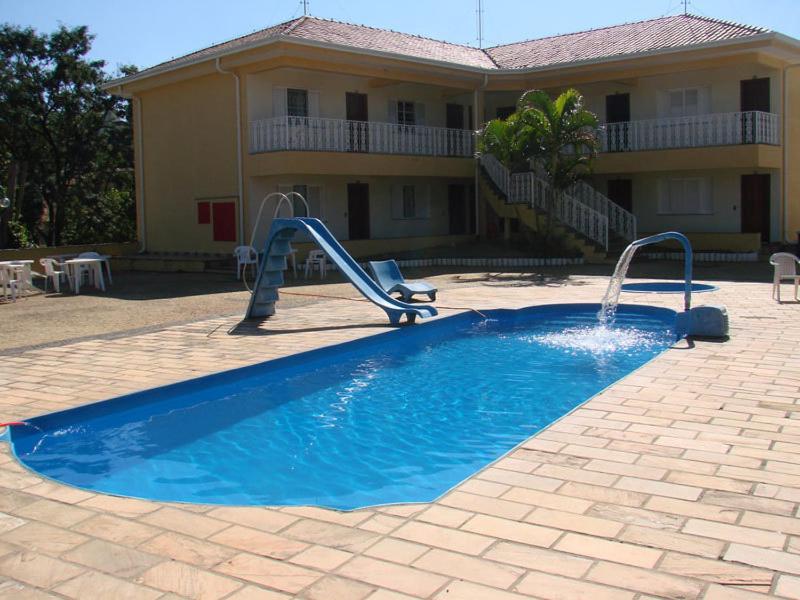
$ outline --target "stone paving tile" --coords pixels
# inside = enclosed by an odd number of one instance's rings
[[[168,504],[97,494],[47,481],[21,467],[0,445],[0,598],[187,598],[345,600],[520,600],[524,598],[743,599],[800,596],[800,328],[796,327],[800,305],[771,303],[769,284],[723,283],[709,300],[729,306],[732,331],[727,343],[681,342],[431,504],[390,506],[345,513],[310,507],[220,507]],[[381,311],[361,302],[332,301],[283,311],[247,335],[229,336],[224,332],[238,319],[214,319],[111,340],[90,340],[8,356],[0,365],[0,413],[21,420],[45,412],[387,331]],[[509,308],[562,301],[598,301],[607,279],[584,277],[554,286],[496,286],[488,276],[485,284],[442,290],[441,305]],[[644,294],[631,301],[678,308],[674,297]],[[54,369],[61,375],[55,386],[50,379]],[[349,327],[355,323],[372,323],[376,327]]]

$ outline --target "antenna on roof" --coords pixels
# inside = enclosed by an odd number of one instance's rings
[[[302,0],[303,8],[303,12],[304,16],[308,16],[309,12],[308,11],[309,4],[309,0]]]
[[[688,8],[689,0],[682,0],[684,11],[684,15],[687,15],[688,13]]]
[[[476,12],[477,16],[477,36],[478,48],[482,48],[483,40],[483,15],[482,0],[477,0],[477,8]]]

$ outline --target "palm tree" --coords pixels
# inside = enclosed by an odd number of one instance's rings
[[[555,190],[563,191],[590,173],[592,160],[596,155],[598,147],[597,129],[598,121],[597,116],[585,107],[582,95],[576,89],[567,89],[554,100],[543,90],[532,90],[524,93],[518,101],[516,114],[521,123],[519,135],[528,154],[543,171],[544,176]]]
[[[523,93],[517,103],[516,112],[504,120],[496,119],[488,122],[479,136],[479,150],[493,155],[513,173],[529,170],[532,163],[541,176],[548,182],[553,195],[562,194],[577,181],[590,174],[592,160],[596,155],[599,144],[597,137],[598,120],[595,114],[585,108],[583,97],[576,89],[567,89],[554,100],[543,90],[531,90]],[[544,246],[548,248],[552,227],[552,205],[554,198],[550,196],[547,200],[548,207]]]
[[[523,123],[520,119],[518,113],[514,113],[506,119],[494,119],[488,122],[480,133],[478,140],[478,148],[479,152],[493,155],[500,162],[512,173],[530,170],[527,141],[522,134]]]

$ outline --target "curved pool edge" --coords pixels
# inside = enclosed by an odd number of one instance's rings
[[[157,392],[166,393],[176,389],[196,388],[223,382],[228,383],[232,374],[243,378],[256,371],[269,372],[289,368],[308,367],[308,361],[320,361],[335,353],[338,357],[342,356],[341,349],[345,348],[345,355],[357,352],[366,346],[380,345],[393,343],[393,337],[425,331],[424,327],[445,321],[477,324],[487,319],[479,315],[520,314],[557,312],[567,308],[600,311],[600,303],[553,303],[514,308],[481,309],[480,313],[469,310],[449,316],[436,318],[414,326],[405,326],[330,345],[261,362],[196,377],[80,405],[26,419],[26,423],[45,423],[50,419],[75,412],[95,409],[104,415],[116,404],[122,401],[130,403],[145,395]],[[21,430],[29,428],[8,427],[0,436],[0,442],[8,442],[11,456],[27,471],[49,482],[90,493],[122,498],[136,499],[163,505],[176,504],[193,506],[255,508],[311,507],[344,513],[389,506],[427,505],[435,503],[460,486],[501,461],[539,435],[583,407],[589,402],[648,365],[686,336],[685,323],[681,318],[682,312],[663,307],[634,304],[618,304],[618,310],[625,312],[646,315],[672,315],[675,338],[671,345],[620,378],[610,383],[505,452],[430,500],[379,503],[351,508],[341,508],[323,504],[266,504],[206,503],[184,500],[163,500],[131,494],[120,494],[102,491],[66,482],[36,470],[24,462],[17,453],[15,439],[25,435]]]

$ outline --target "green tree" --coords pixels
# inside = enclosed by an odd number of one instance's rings
[[[35,30],[6,24],[0,27],[0,166],[12,206],[0,216],[0,248],[9,245],[9,232],[16,232],[14,243],[21,244],[24,238],[53,245],[86,241],[114,241],[131,238],[132,224],[115,219],[108,222],[105,231],[93,222],[97,215],[107,211],[105,204],[114,207],[127,222],[133,213],[132,149],[129,106],[127,101],[111,96],[100,88],[107,78],[103,70],[104,62],[87,60],[92,38],[86,27],[67,28],[62,26],[51,34],[39,34]]]
[[[599,146],[597,135],[598,120],[595,114],[586,109],[582,95],[576,89],[568,89],[554,99],[543,90],[531,90],[523,93],[517,103],[516,111],[505,120],[496,119],[488,122],[479,135],[479,149],[492,154],[512,172],[528,171],[533,166],[539,175],[550,185],[551,193],[547,203],[551,206],[555,195],[563,193],[576,182],[589,174]],[[544,248],[549,248],[552,229],[552,210],[547,210],[547,224],[544,234]]]

